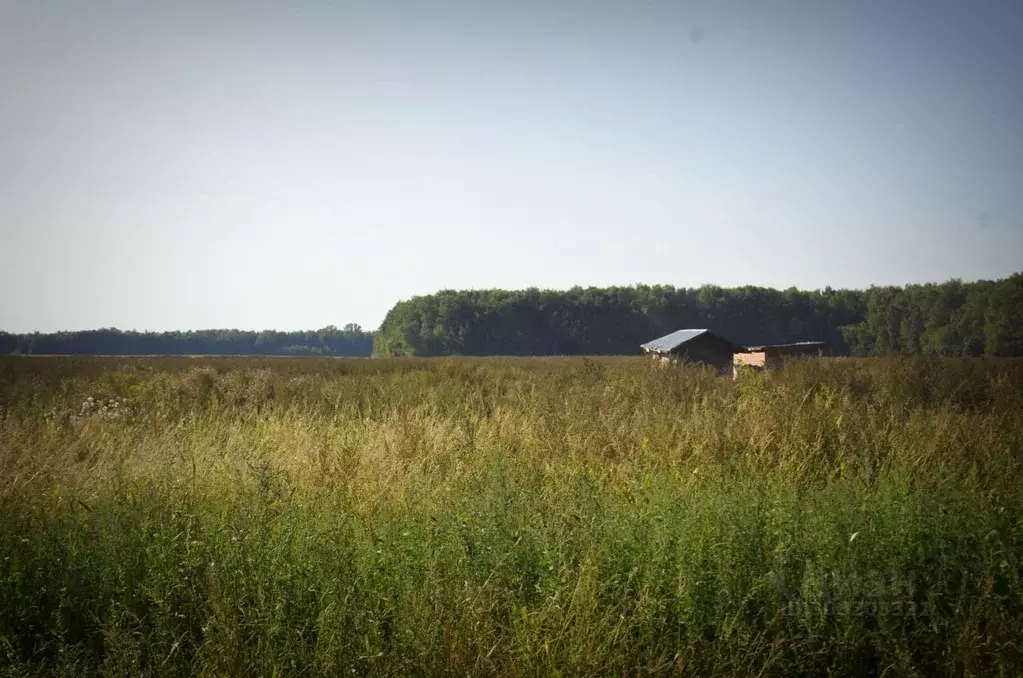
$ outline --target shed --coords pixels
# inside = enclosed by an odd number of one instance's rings
[[[744,352],[735,353],[733,363],[733,376],[737,376],[740,367],[748,367],[756,369],[761,369],[778,366],[785,359],[795,357],[806,357],[822,355],[826,346],[825,342],[815,341],[756,346],[747,347]]]
[[[706,329],[682,329],[643,344],[641,348],[659,362],[672,362],[703,363],[725,372],[733,362],[733,355],[746,350],[743,346],[734,343]]]

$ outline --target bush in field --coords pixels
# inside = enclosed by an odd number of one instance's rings
[[[648,671],[705,675],[1014,675],[1023,667],[1017,636],[1023,617],[1023,490],[1018,481],[1023,443],[1023,366],[1013,361],[811,360],[733,381],[702,370],[660,370],[639,359],[439,359],[435,360],[12,358],[0,362],[0,666],[9,674],[502,674],[628,674]]]

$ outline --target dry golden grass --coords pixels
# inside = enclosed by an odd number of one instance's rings
[[[655,370],[639,358],[382,360],[201,358],[6,358],[0,362],[0,660],[7,673],[269,675],[310,674],[591,674],[686,671],[699,674],[1013,674],[1020,668],[1023,491],[1017,480],[1023,447],[1023,367],[1016,362],[815,360],[791,364],[780,373],[732,381],[701,370]]]

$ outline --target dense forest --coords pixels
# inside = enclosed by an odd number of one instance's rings
[[[572,289],[567,291],[525,290],[444,291],[400,302],[390,310],[375,337],[375,355],[479,355],[636,354],[642,342],[684,327],[709,328],[737,342],[751,344],[817,340],[827,341],[830,353],[864,356],[906,355],[1023,356],[1023,274],[1018,273],[1003,280],[879,287],[862,290],[780,290],[758,287],[725,288],[713,286],[686,289],[669,286],[648,286]]]
[[[351,356],[369,356],[373,348],[373,333],[364,330],[356,324],[348,324],[342,329],[332,326],[310,331],[244,331],[231,329],[167,332],[141,332],[106,329],[73,332],[17,334],[0,332],[0,354],[91,354],[124,355],[296,355]]]
[[[882,356],[892,355],[1023,356],[1023,272],[1001,280],[881,287],[864,290],[780,290],[758,287],[723,288],[709,285],[697,288],[678,288],[666,285],[554,290],[448,290],[396,303],[375,335],[355,324],[296,332],[223,330],[175,332],[141,332],[106,329],[73,332],[18,334],[0,333],[0,354],[85,354],[160,355],[187,354],[369,356],[637,354],[641,343],[680,328],[709,328],[741,344],[823,340],[833,355]]]

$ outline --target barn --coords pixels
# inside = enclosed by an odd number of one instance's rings
[[[643,344],[640,347],[656,361],[662,363],[682,362],[689,363],[701,363],[725,372],[733,363],[733,355],[747,350],[742,346],[734,343],[706,329],[682,329]]]

